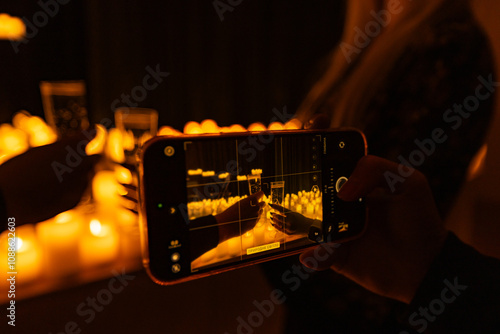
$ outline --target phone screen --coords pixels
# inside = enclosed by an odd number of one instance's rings
[[[141,210],[144,229],[143,236],[146,240],[145,264],[153,278],[160,283],[174,282],[266,260],[295,253],[323,241],[335,241],[356,236],[363,230],[365,213],[362,199],[355,203],[342,202],[336,195],[342,185],[349,177],[359,159],[366,154],[366,142],[360,131],[331,131],[268,132],[233,135],[155,138],[145,146],[141,161]]]
[[[308,237],[312,225],[321,229],[323,211],[322,196],[321,135],[315,136],[281,137],[257,137],[238,139],[223,139],[211,141],[189,141],[184,143],[185,151],[187,202],[187,208],[193,258],[191,265],[192,272],[212,267],[306,246],[315,243]],[[214,238],[213,242],[205,238]],[[227,240],[221,239],[226,234]],[[215,230],[221,231],[218,236]]]

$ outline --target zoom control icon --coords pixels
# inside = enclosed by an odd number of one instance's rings
[[[335,188],[337,192],[339,192],[343,185],[347,182],[348,178],[343,176],[341,178],[340,176],[336,182]]]

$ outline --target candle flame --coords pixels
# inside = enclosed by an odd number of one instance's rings
[[[280,122],[274,122],[269,125],[269,130],[279,131],[280,130],[284,130],[285,128],[284,124],[283,124]]]
[[[67,212],[63,212],[59,214],[55,217],[55,222],[59,224],[61,224],[65,223],[70,222],[72,217],[71,213]]]
[[[191,122],[186,123],[183,130],[184,134],[202,134],[203,132],[203,131],[199,123],[193,121],[189,121]]]
[[[92,235],[97,236],[101,236],[102,229],[102,225],[98,219],[92,219],[89,224],[90,231]]]
[[[257,123],[253,123],[248,127],[248,131],[257,132],[265,131],[267,130],[264,124],[263,124],[259,122],[255,122]]]
[[[219,133],[219,129],[218,125],[214,120],[210,119],[207,119],[201,122],[201,128],[204,133]]]
[[[5,13],[0,13],[0,39],[19,40],[23,39],[26,32],[26,27],[24,23],[21,18],[11,16]]]
[[[24,242],[23,241],[20,237],[15,237],[15,246],[16,252],[20,252],[22,250]]]
[[[116,165],[115,168],[115,175],[118,181],[119,182],[123,184],[131,184],[132,182],[132,174],[130,170],[120,165]]]
[[[90,155],[99,154],[103,152],[106,140],[106,136],[107,132],[105,127],[100,124],[96,124],[96,135],[86,146],[85,151],[87,155]]]

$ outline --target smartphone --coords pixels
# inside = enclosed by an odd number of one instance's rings
[[[353,202],[344,202],[337,197],[337,192],[348,179],[360,158],[367,154],[367,142],[362,132],[352,129],[336,130],[301,130],[233,133],[229,134],[165,137],[156,137],[147,142],[140,153],[140,208],[143,263],[149,275],[155,282],[165,285],[174,284],[253,264],[296,254],[321,242],[341,242],[360,236],[365,227],[365,206],[363,197]]]

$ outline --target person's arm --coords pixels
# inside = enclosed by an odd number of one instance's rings
[[[482,255],[474,249],[460,241],[454,234],[450,233],[442,250],[435,259],[405,313],[401,318],[402,323],[406,324],[418,332],[435,333],[491,333],[500,331],[500,260]]]
[[[7,217],[14,217],[17,226],[30,223],[36,223],[50,218],[63,211],[69,210],[78,204],[83,193],[91,180],[94,166],[101,157],[96,155],[86,156],[85,148],[90,139],[83,133],[82,134],[44,146],[33,148],[20,155],[13,158],[0,165],[0,192],[2,197],[0,207],[0,232],[7,230]]]
[[[315,269],[331,268],[369,290],[378,294],[409,304],[409,312],[402,320],[418,332],[434,329],[434,333],[490,333],[499,326],[500,312],[500,261],[482,255],[470,247],[463,244],[452,234],[445,229],[433,201],[431,192],[424,176],[419,172],[374,156],[367,156],[360,160],[354,172],[338,194],[343,200],[351,201],[363,196],[367,198],[368,219],[366,232],[359,239],[339,245],[321,245],[302,254],[301,259],[304,265],[318,264]]]
[[[219,229],[216,218],[212,214],[207,216],[198,218],[193,220],[189,222],[190,226],[189,238],[190,240],[191,257],[193,260],[204,254],[206,252],[216,247],[219,243]]]
[[[218,246],[218,244],[234,237],[239,236],[250,230],[254,227],[262,212],[262,209],[265,203],[260,201],[264,193],[260,191],[241,200],[215,216],[211,215],[195,219],[190,222],[190,238],[191,258],[194,260],[208,251]]]

